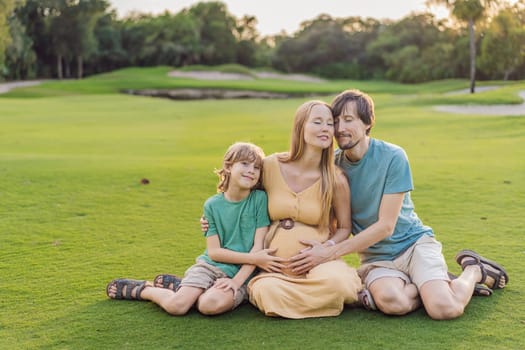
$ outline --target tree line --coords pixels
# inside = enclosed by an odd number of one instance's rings
[[[199,64],[208,65],[236,63],[251,67],[266,67],[289,73],[310,73],[333,79],[384,79],[407,83],[413,83],[446,78],[471,78],[472,88],[475,74],[480,79],[525,79],[525,0],[520,0],[513,4],[491,0],[428,0],[428,4],[441,4],[450,8],[450,20],[437,19],[432,13],[413,13],[397,21],[357,17],[337,18],[324,14],[303,22],[295,33],[264,36],[257,32],[257,17],[248,15],[238,18],[228,12],[227,6],[221,2],[201,2],[175,13],[165,12],[159,15],[135,13],[119,19],[107,0],[0,0],[0,76],[9,80],[40,78],[76,78],[130,66],[149,66],[166,65],[176,67]]]

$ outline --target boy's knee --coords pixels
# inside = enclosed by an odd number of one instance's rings
[[[163,305],[161,305],[166,312],[172,315],[177,316],[184,315],[188,312],[192,305],[190,305],[186,302],[177,298],[174,297],[169,300]]]
[[[226,295],[214,293],[205,294],[200,297],[198,301],[197,306],[199,312],[205,315],[215,315],[223,313],[229,310],[233,307],[233,299],[226,298]]]

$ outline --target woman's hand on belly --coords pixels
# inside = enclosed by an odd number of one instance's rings
[[[302,250],[296,255],[288,259],[289,263],[288,268],[292,270],[296,274],[304,274],[306,273],[316,266],[324,262],[331,260],[330,257],[324,247],[320,242],[313,240],[302,240],[300,242],[310,247]]]

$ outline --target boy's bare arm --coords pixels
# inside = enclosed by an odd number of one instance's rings
[[[276,268],[281,268],[285,259],[272,255],[275,251],[275,249],[262,249],[264,238],[268,229],[267,227],[263,227],[256,230],[254,241],[254,245],[249,253],[236,252],[225,248],[220,247],[220,241],[217,235],[211,236],[207,238],[207,247],[209,257],[215,261],[224,263],[237,264],[244,264],[255,265],[265,270],[273,270]]]
[[[237,273],[232,280],[233,280],[239,289],[243,285],[247,278],[252,274],[255,269],[256,265],[254,264],[244,264],[241,268]],[[268,230],[267,226],[256,230],[254,240],[254,244],[249,254],[256,252],[261,251],[263,247],[264,238]],[[252,260],[253,258],[249,259]]]

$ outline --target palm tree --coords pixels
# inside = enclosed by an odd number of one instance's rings
[[[498,3],[498,0],[427,0],[427,5],[444,5],[450,10],[453,17],[460,21],[466,22],[468,23],[470,50],[470,92],[475,93],[476,54],[475,30],[474,26],[476,22],[483,18],[489,8],[494,4]]]

